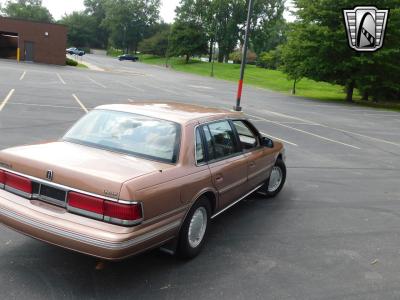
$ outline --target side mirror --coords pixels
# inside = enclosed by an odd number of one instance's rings
[[[273,140],[269,139],[271,138],[266,137],[262,136],[264,137],[261,137],[261,145],[265,147],[272,148],[274,147],[274,143]]]

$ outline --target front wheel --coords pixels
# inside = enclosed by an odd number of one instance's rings
[[[268,178],[266,182],[263,190],[267,198],[271,198],[276,196],[282,189],[285,183],[286,177],[286,167],[284,162],[282,159],[278,158],[275,163],[271,171],[270,177]]]
[[[209,201],[206,197],[201,197],[193,206],[190,210],[182,226],[179,238],[177,250],[178,256],[182,258],[188,259],[192,258],[196,256],[200,253],[201,249],[204,244],[207,234],[209,226],[210,220],[211,209]]]

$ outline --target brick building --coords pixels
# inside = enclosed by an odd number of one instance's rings
[[[0,17],[0,58],[18,59],[18,51],[20,60],[59,65],[65,65],[66,56],[65,52],[67,41],[67,26],[56,24],[22,20],[12,18]]]

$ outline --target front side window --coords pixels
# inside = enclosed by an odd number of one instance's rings
[[[89,146],[101,148],[147,158],[171,163],[175,163],[177,159],[179,151],[180,133],[180,126],[173,122],[168,121],[131,113],[107,110],[93,110],[74,125],[66,134],[62,140],[83,144]]]
[[[214,159],[218,159],[232,155],[239,152],[236,146],[234,133],[228,121],[221,121],[219,122],[212,123],[208,125],[209,130],[212,137],[214,154]]]
[[[238,134],[241,145],[244,150],[249,150],[258,146],[258,141],[257,136],[249,127],[244,121],[238,120],[234,120],[233,123],[235,127]]]

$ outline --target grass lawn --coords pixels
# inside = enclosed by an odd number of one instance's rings
[[[88,68],[88,66],[82,63],[78,63],[77,67],[80,68]]]
[[[283,72],[276,70],[270,70],[247,64],[244,83],[250,85],[271,90],[290,94],[293,85],[293,81],[287,79],[287,76]],[[345,102],[345,96],[344,89],[341,85],[336,85],[324,82],[318,82],[305,78],[297,83],[296,94],[297,96],[324,101]],[[180,58],[170,58],[168,63],[174,70],[196,74],[204,76],[210,76],[211,68],[211,63],[192,60],[186,65],[184,60]],[[240,65],[232,64],[214,63],[214,77],[220,79],[237,82],[240,74]],[[360,105],[378,108],[382,108],[400,111],[400,104],[392,103],[374,103],[361,101],[358,91],[355,91],[354,97],[355,103]],[[148,55],[140,55],[140,62],[156,65],[165,66],[165,58]]]

